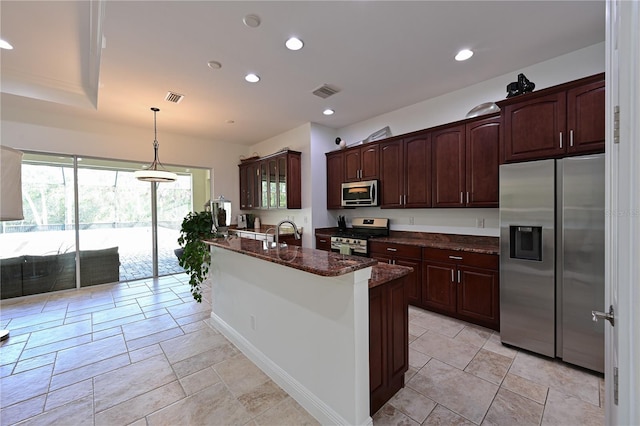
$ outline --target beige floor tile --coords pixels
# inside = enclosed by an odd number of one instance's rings
[[[211,366],[181,378],[179,380],[186,394],[189,395],[196,393],[212,385],[220,382],[221,380]]]
[[[50,328],[45,330],[37,331],[32,333],[26,346],[27,349],[56,342],[57,341],[72,338],[91,333],[92,329],[91,326],[91,322],[88,320]]]
[[[374,426],[417,426],[420,424],[415,421],[395,407],[389,404],[386,404],[372,416]]]
[[[585,426],[600,426],[604,424],[604,410],[600,408],[571,395],[564,394],[554,389],[550,389],[545,407],[541,425],[544,426],[578,425]]]
[[[55,361],[56,357],[56,353],[50,353],[48,354],[42,355],[35,357],[26,359],[18,362],[15,366],[13,373],[14,374],[47,365],[52,365]]]
[[[240,352],[236,347],[227,342],[225,343],[213,348],[178,362],[172,364],[173,369],[179,378],[186,376],[210,366],[214,365],[239,354]]]
[[[127,317],[139,314],[142,314],[142,311],[137,303],[135,304],[129,304],[121,307],[117,307],[109,310],[92,313],[92,320],[94,325],[105,322],[112,321],[116,319]]]
[[[160,355],[126,366],[94,378],[94,396],[96,407],[96,411],[101,411],[139,395],[176,380],[177,378],[170,366],[164,355]]]
[[[454,337],[464,328],[466,323],[455,319],[446,317],[441,315],[426,311],[424,311],[422,315],[416,318],[411,321],[413,324],[429,330],[435,331],[443,335],[450,337]]]
[[[428,331],[427,329],[413,322],[409,322],[409,334],[415,336],[415,337],[419,337],[423,334]]]
[[[146,347],[132,351],[129,351],[129,355],[132,363],[134,363],[146,359],[150,358],[157,355],[163,354],[162,349],[158,343],[154,345],[146,346]]]
[[[535,426],[539,425],[542,417],[544,406],[524,397],[505,389],[500,389],[497,394],[486,415],[482,425],[491,425],[500,426],[502,425]]]
[[[455,340],[461,341],[468,344],[479,347],[483,346],[491,336],[493,332],[489,329],[475,325],[467,325],[455,336]]]
[[[226,388],[223,383],[218,383],[179,401],[148,416],[148,426],[163,425],[199,425],[210,424],[214,418],[216,423],[222,425],[241,425],[251,420],[251,416],[242,405]]]
[[[405,414],[418,423],[422,423],[436,406],[435,402],[417,392],[410,388],[405,386],[390,399],[387,404],[391,405]]]
[[[447,363],[460,369],[464,369],[474,357],[479,350],[479,348],[432,331],[431,330],[410,344],[410,348],[418,351],[441,361]]]
[[[419,369],[409,366],[409,367],[406,373],[405,374],[405,383],[406,383],[417,373]]]
[[[234,395],[238,396],[246,393],[269,380],[269,377],[264,373],[243,354],[239,354],[220,363],[214,366],[215,370]]]
[[[93,397],[93,384],[92,380],[87,380],[65,387],[55,391],[49,392],[46,399],[45,410],[50,410],[66,404],[89,396]]]
[[[22,353],[21,358],[24,359],[30,358],[38,356],[45,354],[52,353],[79,345],[91,342],[92,336],[89,334],[69,339],[61,340],[47,345],[39,346],[29,349],[25,349]]]
[[[507,373],[512,362],[512,359],[488,350],[480,349],[480,350],[464,370],[465,371],[491,382],[499,385],[502,381]]]
[[[442,406],[443,405],[437,405],[427,418],[421,425],[426,426],[475,426],[475,424]]]
[[[178,325],[173,318],[168,314],[135,322],[123,325],[122,328],[126,341],[133,340],[152,334],[157,333],[177,327]]]
[[[168,359],[172,364],[192,357],[201,353],[228,345],[228,340],[218,333],[208,328],[203,328],[191,333],[187,334],[164,341],[161,345]]]
[[[255,426],[318,426],[321,424],[310,415],[294,400],[290,397],[286,397],[281,403],[268,410],[254,419]]]
[[[425,354],[414,349],[409,348],[409,366],[418,369],[422,368],[431,358],[431,357]]]
[[[159,410],[185,398],[186,395],[183,390],[178,381],[174,381],[145,393],[130,399],[103,411],[95,413],[95,422],[96,426],[126,425],[137,420],[142,419],[146,422],[145,417]]]
[[[537,383],[558,390],[563,393],[577,397],[596,406],[599,406],[599,384],[597,376],[580,369],[570,366],[557,360],[550,360],[541,356],[536,356],[528,353],[520,352],[515,358],[509,372]]]
[[[506,346],[502,344],[500,338],[499,333],[494,332],[483,346],[483,349],[489,350],[508,357],[510,358],[514,358],[518,352],[517,350],[511,347]]]
[[[16,316],[12,316],[12,312],[19,313],[20,307],[22,305],[7,306],[3,303],[2,307],[3,315],[2,313],[3,318],[12,318],[9,324],[10,330],[19,329],[51,322],[60,321],[60,324],[65,318],[67,313],[66,306],[61,309],[43,312],[39,309],[33,309],[33,311],[27,311],[28,314]]]
[[[38,396],[15,404],[7,407],[3,405],[0,409],[0,423],[3,425],[12,425],[26,419],[39,414],[43,412],[46,396],[47,395],[43,394]]]
[[[111,329],[118,326],[121,330],[121,326],[143,320],[147,318],[141,313],[133,315],[122,317],[111,320],[106,321],[93,325],[93,331],[98,332],[104,330]]]
[[[54,369],[54,374],[58,374],[81,367],[119,355],[127,353],[127,348],[124,339],[121,334],[115,336],[84,344],[60,351],[58,353]]]
[[[497,385],[490,383],[471,374],[462,371],[436,360],[432,359],[429,363],[418,372],[409,382],[407,386],[460,415],[477,424],[481,422],[491,403],[498,389]]]
[[[160,332],[147,335],[147,336],[132,340],[127,340],[127,345],[130,350],[135,350],[151,345],[158,343],[164,342],[177,337],[184,335],[184,333],[180,327],[176,326],[177,327]]]
[[[82,381],[117,369],[130,364],[130,359],[127,353],[100,361],[78,368],[70,370],[66,372],[54,375],[51,379],[50,391],[62,388]]]
[[[45,412],[37,416],[30,418],[20,425],[27,426],[35,426],[40,425],[44,426],[72,424],[75,426],[94,426],[94,414],[92,397],[88,396],[70,403]]]
[[[540,404],[544,404],[546,401],[548,390],[548,386],[541,385],[516,375],[512,374],[507,374],[501,386],[504,388],[520,395],[528,398]]]
[[[237,397],[238,400],[253,417],[272,408],[288,397],[288,394],[285,392],[271,380],[269,380],[264,383],[252,389],[252,390]]]
[[[12,363],[16,363],[19,359],[25,347],[26,343],[26,339],[18,342],[14,341],[10,334],[10,338],[6,341],[2,343],[2,346],[0,346],[0,364],[4,365]]]
[[[0,392],[0,406],[5,407],[27,400],[46,393],[51,379],[52,365],[48,365],[42,367],[9,376],[2,379],[2,392]]]
[[[599,380],[600,388],[600,400],[599,398],[600,403],[600,407],[603,408],[604,407],[605,399],[605,381],[603,377],[602,376]]]

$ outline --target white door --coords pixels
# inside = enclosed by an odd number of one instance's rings
[[[640,5],[639,1],[607,0],[606,49],[607,125],[606,155],[607,159],[607,227],[606,250],[605,311],[611,304],[615,311],[615,327],[605,325],[605,414],[607,425],[630,424],[640,424],[640,409],[637,403],[640,399],[640,333],[636,325],[640,323],[640,169],[640,87],[638,80],[640,73]],[[618,372],[617,403],[614,396],[615,368]],[[619,118],[619,125],[614,124]]]

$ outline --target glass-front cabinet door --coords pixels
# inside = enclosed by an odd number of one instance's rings
[[[278,198],[278,177],[277,162],[275,158],[268,160],[269,182],[269,208],[277,208]]]
[[[287,179],[286,160],[286,156],[282,156],[277,159],[278,175],[278,184],[277,182],[278,190],[278,200],[277,207],[287,209]]]
[[[269,186],[268,163],[263,161],[260,165],[260,176],[261,198],[260,207],[265,209],[269,207]]]

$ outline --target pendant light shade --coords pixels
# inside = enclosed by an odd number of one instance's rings
[[[134,172],[134,175],[138,180],[150,182],[172,182],[177,179],[177,175],[164,169],[159,160],[158,152],[159,144],[157,140],[157,134],[156,115],[159,109],[155,107],[150,108],[154,113],[154,140],[153,144],[154,150],[154,159],[150,166],[147,169]]]

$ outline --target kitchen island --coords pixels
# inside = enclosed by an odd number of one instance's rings
[[[212,323],[249,358],[323,424],[371,424],[370,409],[370,377],[380,389],[387,388],[390,382],[402,385],[406,363],[399,369],[389,365],[385,351],[402,352],[397,348],[379,347],[378,343],[389,344],[387,338],[371,342],[371,346],[380,356],[380,362],[375,357],[370,371],[369,307],[371,287],[377,301],[372,311],[376,318],[374,328],[380,333],[390,333],[402,329],[399,337],[389,339],[401,346],[408,344],[406,299],[402,276],[410,272],[410,268],[378,266],[376,260],[293,246],[277,247],[268,242],[233,237],[207,241],[212,251],[211,277],[212,281]],[[395,329],[387,318],[394,307],[401,312],[395,315]],[[378,367],[385,369],[381,374],[377,372]]]

